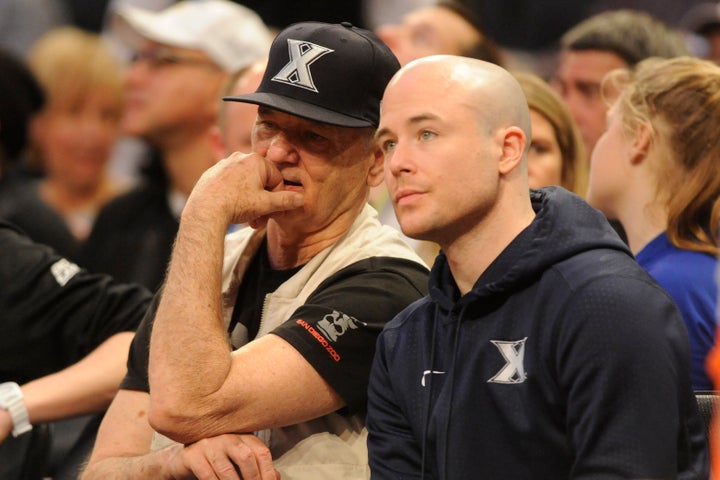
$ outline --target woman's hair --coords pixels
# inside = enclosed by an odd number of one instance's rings
[[[117,58],[99,35],[74,27],[62,27],[51,30],[42,36],[33,46],[28,58],[28,64],[45,91],[48,99],[48,107],[55,107],[73,109],[82,103],[92,91],[105,90],[116,99],[116,111],[107,113],[119,116],[122,112],[124,88],[122,82],[121,66]]]
[[[542,78],[530,73],[515,73],[514,75],[521,87],[527,100],[529,108],[540,114],[551,124],[562,155],[561,185],[571,191],[581,196],[585,195],[588,183],[588,161],[581,135],[563,101],[549,85]]]
[[[679,248],[718,255],[718,228],[720,220],[720,136],[717,131],[720,124],[720,67],[711,62],[690,57],[679,57],[671,59],[650,58],[637,64],[634,70],[617,70],[610,73],[603,83],[603,92],[619,92],[615,105],[622,117],[624,130],[629,133],[635,132],[643,125],[649,127],[653,146],[666,149],[667,153],[658,157],[660,161],[656,169],[657,201],[663,202],[668,214],[667,234],[671,242]]]

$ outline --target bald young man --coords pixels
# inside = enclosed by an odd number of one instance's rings
[[[386,181],[399,222],[406,236],[438,242],[443,250],[430,273],[430,295],[408,307],[386,326],[379,337],[369,385],[368,441],[372,479],[547,478],[708,478],[707,447],[690,384],[688,339],[678,310],[659,286],[642,270],[603,217],[576,196],[558,187],[529,191],[526,156],[530,129],[529,113],[521,88],[508,72],[493,64],[455,56],[433,56],[411,62],[393,77],[384,94],[377,137],[385,155]]]

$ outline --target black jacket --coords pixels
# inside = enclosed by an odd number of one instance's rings
[[[0,335],[0,382],[9,381],[23,383],[62,369],[78,361],[112,335],[124,331],[135,331],[151,299],[151,293],[141,286],[119,284],[106,275],[93,275],[57,254],[51,248],[34,242],[11,224],[0,222],[0,323],[2,331]]]
[[[691,387],[689,342],[683,321],[671,298],[644,272],[601,214],[577,197],[558,187],[532,192],[536,219],[501,253],[476,282],[472,291],[461,297],[442,253],[431,270],[429,296],[413,304],[387,325],[379,339],[370,381],[368,420],[370,463],[374,479],[419,478],[425,456],[424,479],[580,479],[658,478],[708,479],[708,456],[703,427]]]

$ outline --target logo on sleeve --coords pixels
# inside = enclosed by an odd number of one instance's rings
[[[274,76],[271,80],[303,88],[318,93],[318,91],[314,83],[310,67],[310,65],[323,56],[334,51],[333,50],[310,42],[288,39],[288,45],[290,60],[288,64],[283,67],[281,71]]]
[[[61,286],[65,286],[69,280],[73,278],[81,269],[75,264],[63,258],[54,263],[50,268],[51,272],[57,283]]]
[[[339,337],[343,335],[349,330],[353,330],[358,328],[358,323],[363,323],[352,317],[337,311],[332,311],[334,312],[325,315],[317,324],[317,326],[327,339],[332,342],[336,342]]]
[[[504,358],[506,363],[500,371],[487,382],[489,383],[514,384],[523,383],[527,377],[524,367],[524,359],[525,345],[527,337],[517,341],[507,341],[491,340],[491,343],[495,345]]]
[[[301,326],[322,345],[335,362],[341,362],[341,357],[331,344],[336,342],[339,338],[350,330],[358,329],[358,325],[365,325],[364,323],[352,317],[336,311],[333,312],[325,315],[316,325],[317,329],[304,320],[297,318],[296,323]]]

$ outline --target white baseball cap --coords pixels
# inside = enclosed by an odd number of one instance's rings
[[[113,29],[120,39],[134,47],[143,39],[149,40],[170,46],[199,50],[203,52],[222,68],[229,72],[234,72],[246,67],[267,55],[273,36],[257,13],[248,8],[228,0],[183,0],[157,12],[127,5],[119,8],[114,14]]]

